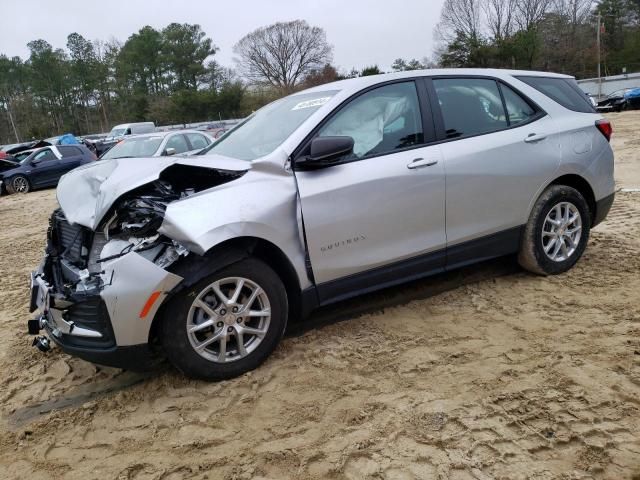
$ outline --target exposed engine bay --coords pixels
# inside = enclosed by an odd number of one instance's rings
[[[197,194],[203,191],[239,178],[245,172],[216,170],[199,166],[173,165],[164,170],[156,180],[132,190],[117,200],[94,232],[77,224],[71,226],[60,209],[52,214],[49,232],[49,254],[59,268],[59,272],[52,272],[53,277],[61,280],[57,284],[62,293],[75,297],[98,293],[110,281],[105,276],[105,265],[131,252],[135,252],[161,268],[166,268],[190,252],[187,248],[165,236],[158,233],[168,204]]]
[[[127,243],[118,254],[109,248],[106,256],[103,252],[97,262],[104,262],[132,251],[152,251],[157,254],[152,261],[164,268],[188,252],[184,247],[158,233],[168,204],[189,197],[207,189],[229,182],[242,176],[244,172],[229,172],[199,167],[180,165],[173,165],[162,172],[159,178],[151,183],[140,187],[123,196],[114,206],[99,229],[107,242],[118,241]]]
[[[165,157],[150,159],[114,159],[77,168],[62,177],[57,190],[59,209],[51,216],[46,253],[39,267],[32,273],[30,309],[41,314],[29,323],[29,331],[35,335],[44,329],[48,338],[68,352],[94,362],[115,366],[138,364],[129,354],[152,361],[150,349],[157,334],[156,321],[164,318],[160,309],[169,307],[189,286],[222,264],[243,257],[260,242],[284,250],[296,269],[295,276],[302,279],[301,288],[306,288],[310,281],[304,266],[304,251],[296,216],[298,206],[295,183],[290,171],[281,169],[287,160],[284,154],[275,162],[253,162],[216,155],[189,158]],[[238,240],[235,248],[226,251],[224,245],[230,239]]]

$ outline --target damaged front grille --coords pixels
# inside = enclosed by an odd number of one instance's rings
[[[92,232],[86,228],[76,224],[73,225],[68,222],[61,210],[56,210],[53,214],[50,221],[50,242],[54,250],[55,256],[60,257],[79,268],[86,268],[89,251],[88,247],[91,242]]]

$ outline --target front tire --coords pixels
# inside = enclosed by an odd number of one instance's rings
[[[265,263],[255,258],[249,258],[226,267],[179,293],[167,306],[162,329],[162,342],[170,362],[187,376],[207,380],[219,380],[233,378],[258,367],[276,347],[283,335],[287,322],[288,308],[286,290],[278,275]]]
[[[588,205],[584,198],[578,191],[571,187],[563,185],[552,185],[543,192],[533,207],[530,217],[525,229],[518,258],[520,265],[527,270],[540,275],[550,275],[563,273],[572,268],[582,255],[586,247],[589,237],[591,222],[591,216]]]
[[[27,177],[23,175],[16,175],[10,179],[6,186],[7,192],[11,194],[18,193],[27,193],[31,190],[31,186],[29,181]]]

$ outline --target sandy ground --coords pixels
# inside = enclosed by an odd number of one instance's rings
[[[354,300],[323,312],[303,331],[292,332],[263,367],[232,381],[210,384],[186,380],[168,367],[148,376],[97,367],[54,350],[45,356],[32,348],[26,330],[28,272],[40,260],[48,215],[56,204],[53,190],[0,199],[0,479],[236,479],[252,478],[519,479],[640,478],[640,193],[619,193],[607,222],[595,229],[585,256],[570,273],[545,279],[522,272],[511,259],[499,260]],[[640,187],[640,111],[611,116],[616,127],[617,177],[620,187]]]

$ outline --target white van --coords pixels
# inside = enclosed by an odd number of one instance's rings
[[[154,122],[139,122],[137,123],[132,123],[122,124],[114,126],[108,136],[108,138],[118,138],[126,135],[139,134],[151,133],[155,132],[156,128]]]

